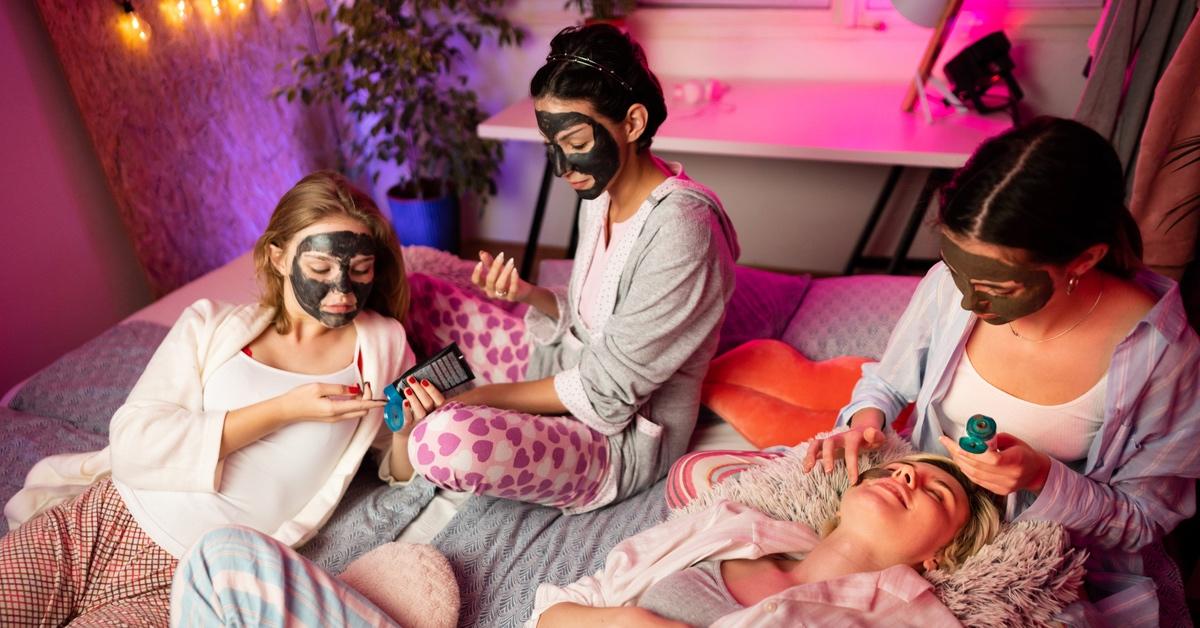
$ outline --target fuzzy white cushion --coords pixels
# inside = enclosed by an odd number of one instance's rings
[[[939,598],[967,627],[1052,626],[1054,616],[1079,597],[1083,582],[1086,551],[1072,547],[1065,529],[1055,522],[1021,522],[1013,524],[1004,524],[996,539],[952,573],[936,570],[924,574],[934,585]],[[849,484],[843,461],[839,461],[833,473],[826,474],[818,468],[807,474],[802,471],[807,444],[787,450],[784,456],[740,473],[721,483],[672,516],[703,508],[722,498],[740,502],[777,519],[797,521],[816,529],[835,515],[840,497]],[[913,452],[910,443],[889,432],[886,443],[878,450],[860,455],[860,469],[865,469]]]

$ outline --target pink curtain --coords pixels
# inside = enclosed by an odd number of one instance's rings
[[[1197,9],[1197,0],[1110,0],[1089,43],[1092,52],[1087,81],[1075,117],[1111,140],[1128,171],[1133,161],[1156,84]]]
[[[1188,140],[1200,143],[1200,19],[1194,19],[1156,88],[1141,142],[1131,200],[1131,209],[1140,226],[1144,242],[1146,263],[1178,278],[1185,267],[1195,259],[1197,235],[1200,230],[1200,145],[1188,153]]]

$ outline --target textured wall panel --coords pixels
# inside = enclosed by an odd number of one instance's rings
[[[242,13],[224,0],[222,16],[212,15],[210,0],[184,2],[190,15],[180,22],[173,14],[177,2],[133,2],[140,16],[150,27],[148,41],[139,41],[121,26],[124,15],[116,3],[103,0],[36,0],[138,255],[157,294],[161,295],[246,251],[261,231],[281,194],[310,170],[336,166],[336,137],[328,110],[270,98],[270,90],[289,81],[291,61],[327,35],[312,23],[310,11],[301,0],[248,0]]]

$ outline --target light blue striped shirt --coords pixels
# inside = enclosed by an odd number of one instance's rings
[[[1058,520],[1071,533],[1074,543],[1088,547],[1106,569],[1133,574],[1144,573],[1141,553],[1195,511],[1195,478],[1200,477],[1200,339],[1189,326],[1176,282],[1145,270],[1134,280],[1159,300],[1116,347],[1109,367],[1104,422],[1079,469],[1055,460],[1040,495],[1023,492],[1010,502],[1010,510],[1021,519]],[[889,424],[908,403],[915,402],[911,441],[923,451],[947,454],[937,439],[943,434],[932,406],[945,397],[975,318],[960,306],[961,296],[944,264],[938,263],[926,274],[891,336],[881,362],[865,365],[849,405],[840,412],[837,425],[846,425],[854,412],[867,407],[881,408]]]

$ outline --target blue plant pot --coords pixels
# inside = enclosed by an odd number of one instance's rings
[[[388,201],[393,226],[402,245],[424,245],[457,254],[459,249],[460,218],[457,198],[452,195],[429,199],[403,198],[389,192]]]

